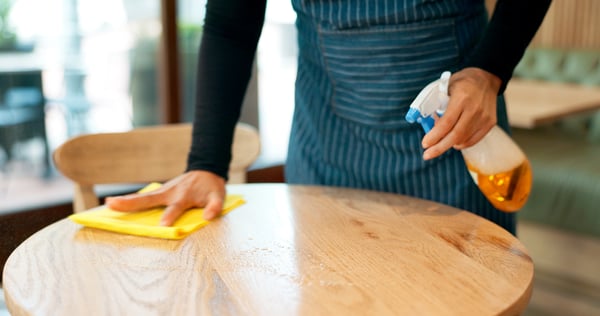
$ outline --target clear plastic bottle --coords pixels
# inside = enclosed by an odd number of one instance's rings
[[[516,212],[524,206],[530,194],[532,182],[532,172],[530,162],[519,146],[498,126],[494,126],[477,144],[461,150],[468,169],[474,181],[484,195],[497,209],[507,212]],[[426,86],[419,94],[411,105],[406,117],[407,121],[420,123],[427,133],[434,125],[434,117],[443,115],[449,100],[448,94],[449,72],[444,72],[440,78]]]
[[[532,182],[532,172],[529,160],[517,144],[498,126],[494,126],[477,144],[461,150],[468,169],[474,181],[485,196],[497,209],[507,212],[514,212],[520,210],[525,204],[530,194]]]

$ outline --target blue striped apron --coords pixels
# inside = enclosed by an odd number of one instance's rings
[[[406,123],[404,117],[411,102],[426,84],[436,79],[445,70],[455,71],[460,68],[485,28],[487,16],[483,0],[444,1],[418,0],[292,0],[297,17],[299,53],[294,115],[286,165],[286,180],[290,183],[341,186],[399,193],[439,202],[476,213],[515,233],[515,215],[497,211],[486,199],[472,181],[459,151],[451,150],[434,160],[423,161],[421,143],[424,133],[419,125]],[[500,96],[498,106],[498,119],[501,126],[508,130],[504,101]]]

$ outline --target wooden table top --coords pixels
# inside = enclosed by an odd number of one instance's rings
[[[165,240],[123,235],[79,226],[66,218],[36,233],[20,245],[8,259],[3,274],[6,303],[12,315],[84,315],[91,312],[96,315],[203,315],[207,314],[276,315],[348,315],[357,314],[380,315],[519,315],[528,303],[532,289],[533,263],[522,243],[500,227],[471,213],[436,203],[393,194],[327,187],[293,186],[282,184],[228,185],[228,193],[244,195],[247,203],[183,240]]]
[[[512,79],[509,83],[505,92],[505,96],[507,107],[507,112],[511,126],[530,129],[543,124],[551,123],[570,116],[583,113],[595,111],[600,109],[600,88],[590,87],[574,84],[558,83],[542,81]]]

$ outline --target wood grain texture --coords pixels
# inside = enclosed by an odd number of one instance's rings
[[[552,0],[551,5],[538,31],[532,40],[531,47],[546,47],[595,50],[600,49],[600,1],[594,0]],[[493,10],[496,0],[486,0],[486,5],[490,13]]]
[[[532,46],[541,47],[570,48],[595,50],[600,49],[600,2],[596,0],[553,0],[548,12],[541,27],[532,41]]]
[[[51,225],[29,238],[12,253],[6,264],[3,284],[9,310],[15,315],[69,314],[126,315],[398,315],[518,315],[525,309],[531,294],[533,263],[524,246],[514,237],[495,224],[467,212],[439,204],[392,194],[324,187],[292,186],[281,184],[228,185],[228,193],[244,195],[248,203],[181,241],[154,239],[122,235],[81,227],[65,219]]]
[[[522,128],[532,128],[557,121],[573,115],[596,111],[600,109],[600,89],[575,84],[546,82],[533,80],[517,79],[512,79],[509,83],[506,90],[505,95],[507,106],[507,113],[511,126]]]

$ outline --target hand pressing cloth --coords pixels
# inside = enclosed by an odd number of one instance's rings
[[[68,217],[73,221],[87,227],[91,227],[124,234],[169,239],[183,239],[193,232],[207,225],[210,222],[203,218],[203,208],[195,208],[187,211],[171,226],[159,226],[160,219],[165,208],[161,207],[151,209],[132,213],[115,211],[107,207],[99,207],[84,212],[73,214]],[[223,210],[220,215],[226,214],[237,207],[245,203],[241,195],[227,195],[224,203]],[[162,185],[158,183],[152,183],[139,191],[140,193],[147,192],[156,189]]]

